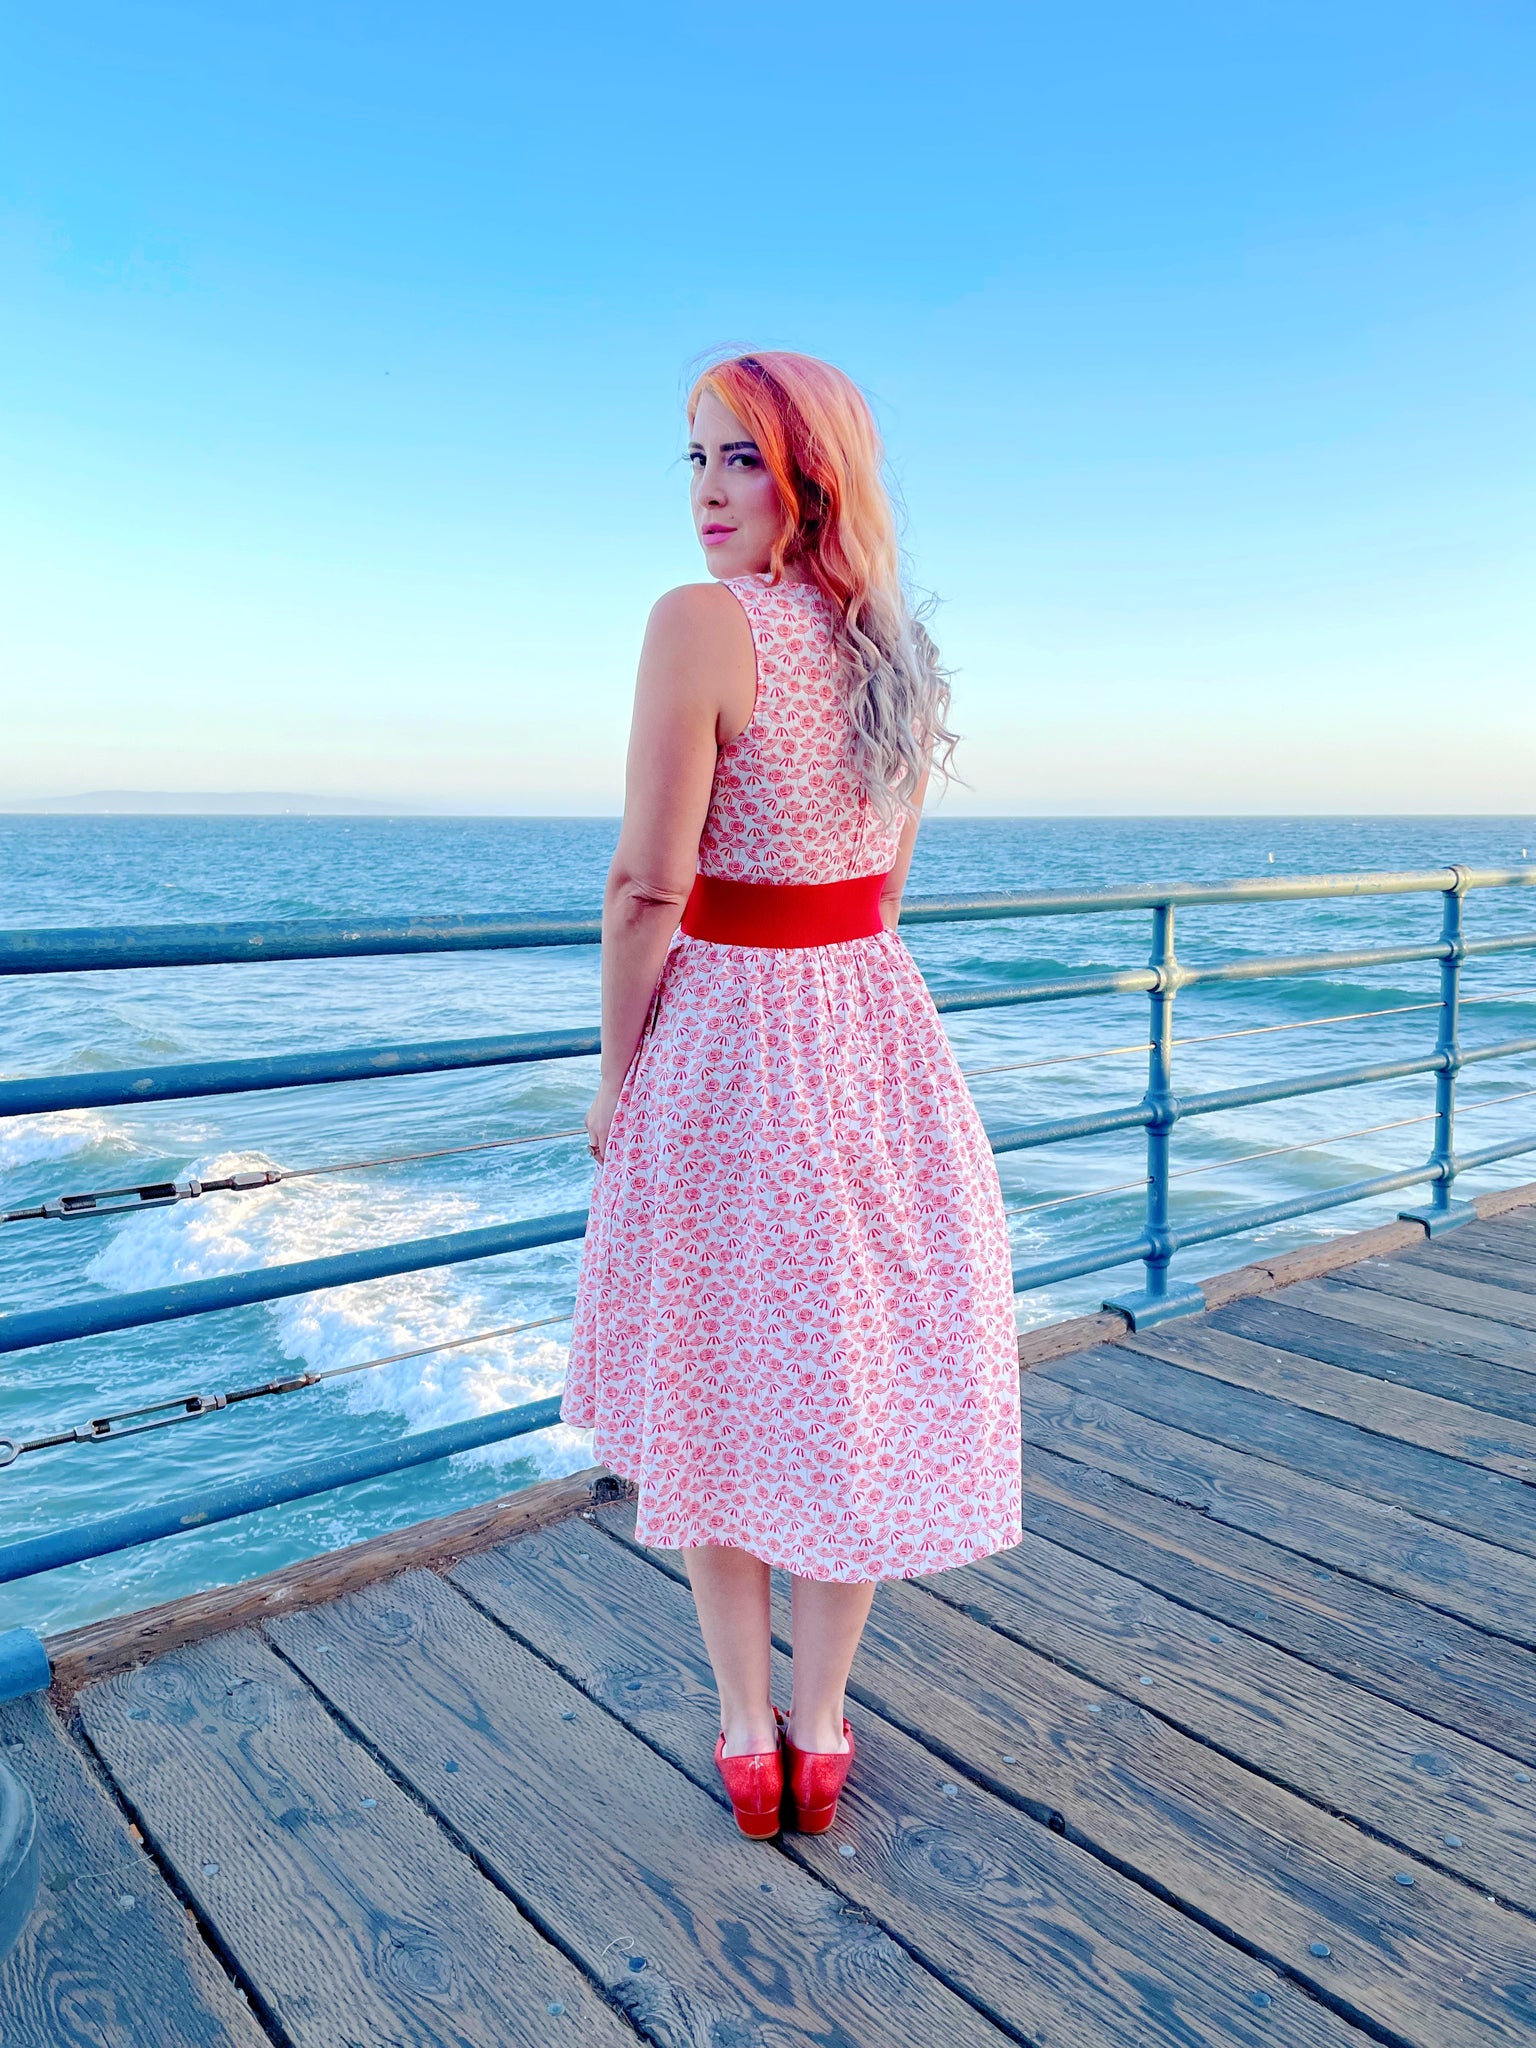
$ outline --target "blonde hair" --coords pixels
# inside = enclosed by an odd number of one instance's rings
[[[808,573],[833,604],[854,732],[852,765],[882,820],[911,812],[922,775],[933,766],[948,781],[957,737],[946,725],[950,696],[949,675],[905,587],[892,504],[883,476],[884,449],[868,403],[851,379],[827,362],[797,353],[776,351],[726,358],[700,374],[686,402],[690,424],[706,389],[749,429],[778,490],[785,518],[769,562],[775,581],[791,561]]]

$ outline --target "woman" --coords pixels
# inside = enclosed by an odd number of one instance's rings
[[[693,515],[712,582],[672,590],[652,611],[638,673],[623,825],[604,900],[602,1082],[586,1124],[599,1168],[578,1293],[564,1420],[594,1430],[597,1455],[639,1488],[638,1539],[683,1552],[721,1702],[716,1758],[743,1832],[828,1826],[854,1754],[843,1692],[877,1581],[954,1567],[1020,1540],[1017,1345],[1005,1224],[994,1160],[928,993],[895,927],[934,750],[952,751],[944,673],[904,594],[877,429],[858,389],[832,366],[792,353],[727,359],[703,374],[689,399]],[[786,1719],[770,1701],[769,1567],[792,1573],[794,1692]]]

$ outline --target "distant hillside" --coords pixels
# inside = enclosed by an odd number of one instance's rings
[[[102,791],[42,799],[0,799],[0,812],[42,814],[313,815],[398,815],[408,812],[411,806],[358,799],[271,792],[178,792]]]

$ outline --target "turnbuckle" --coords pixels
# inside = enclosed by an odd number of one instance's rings
[[[280,1169],[243,1172],[214,1180],[201,1180],[195,1177],[59,1197],[31,1208],[8,1211],[0,1221],[39,1220],[61,1220],[107,1216],[172,1205],[210,1192],[250,1190],[278,1183],[285,1177]]]

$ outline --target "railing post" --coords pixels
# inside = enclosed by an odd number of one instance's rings
[[[1153,906],[1153,949],[1148,963],[1157,978],[1150,995],[1150,1046],[1148,1086],[1144,1102],[1149,1114],[1146,1130],[1147,1158],[1146,1237],[1150,1248],[1144,1259],[1146,1282],[1143,1292],[1103,1303],[1106,1308],[1125,1314],[1136,1329],[1204,1310],[1205,1298],[1197,1287],[1169,1288],[1169,1267],[1175,1247],[1167,1213],[1171,1135],[1179,1116],[1179,1105],[1172,1087],[1172,1049],[1174,1004],[1181,977],[1174,944],[1174,907],[1171,902]]]
[[[1459,1044],[1459,1006],[1461,975],[1464,959],[1463,906],[1470,875],[1464,867],[1452,866],[1453,884],[1444,894],[1441,940],[1446,950],[1442,958],[1439,1021],[1436,1051],[1441,1063],[1437,1071],[1434,1146],[1429,1163],[1437,1170],[1428,1207],[1398,1212],[1401,1219],[1421,1222],[1431,1237],[1477,1218],[1471,1202],[1452,1202],[1451,1187],[1457,1171],[1455,1152],[1455,1090],[1461,1063]]]

